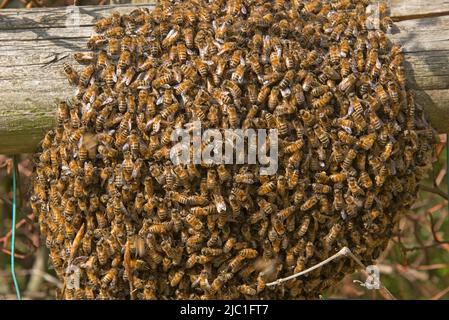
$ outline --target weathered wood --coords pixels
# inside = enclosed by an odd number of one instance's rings
[[[445,15],[449,14],[449,0],[415,0],[411,1],[403,0],[389,0],[390,8],[390,15],[396,20],[404,20],[411,19],[420,18],[428,16],[434,16]]]
[[[425,110],[434,127],[441,132],[449,132],[449,36],[449,15],[445,16],[405,20],[397,22],[390,36],[393,42],[402,45],[406,61],[406,69],[409,87],[417,91],[417,101]],[[442,9],[449,9],[449,1],[446,1],[446,7]]]
[[[129,12],[136,7],[128,4],[118,6],[108,6],[78,7],[80,13],[79,28],[67,27],[65,23],[70,22],[72,8],[44,8],[29,10],[0,10],[0,153],[13,153],[32,152],[47,129],[53,126],[55,119],[55,101],[72,96],[74,91],[61,72],[63,63],[73,64],[72,53],[86,49],[85,44],[92,33],[92,25],[98,18],[109,15],[112,11]],[[449,15],[444,15],[449,9],[449,0],[440,0],[419,5],[420,0],[392,0],[391,12],[397,23],[391,35],[392,41],[402,44],[406,59],[407,74],[410,87],[417,91],[417,102],[424,107],[434,126],[441,132],[449,132],[449,37]],[[416,19],[419,15],[425,18]]]

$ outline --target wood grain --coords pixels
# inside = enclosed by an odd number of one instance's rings
[[[449,14],[449,0],[409,0],[411,1],[403,0],[389,0],[390,8],[390,15],[396,20],[402,20],[415,19],[425,17],[446,15]]]

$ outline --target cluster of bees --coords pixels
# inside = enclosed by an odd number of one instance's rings
[[[432,162],[436,135],[406,87],[401,49],[388,41],[386,33],[391,26],[391,19],[381,15],[380,29],[367,28],[366,0],[303,1],[299,0],[215,0],[164,1],[151,10],[138,7],[128,15],[113,14],[96,22],[96,32],[87,43],[88,51],[73,55],[82,66],[80,72],[65,64],[64,71],[77,92],[71,101],[58,103],[57,127],[46,134],[37,161],[31,201],[57,274],[64,282],[63,299],[171,299],[312,298],[354,270],[354,264],[345,257],[278,286],[265,286],[268,282],[297,273],[322,261],[346,246],[367,265],[376,259],[394,234],[400,214],[414,202],[419,182]],[[193,164],[175,165],[170,161],[171,133],[177,128],[186,128],[194,121],[201,121],[203,128],[236,128],[277,129],[279,137],[279,169],[275,175],[260,176],[257,165]],[[68,270],[78,269],[79,287],[68,286]]]

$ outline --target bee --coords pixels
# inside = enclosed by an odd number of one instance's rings
[[[349,42],[350,41],[346,38],[342,40],[340,44],[340,56],[344,58],[348,57],[349,55],[350,46]]]
[[[393,25],[393,20],[389,17],[383,17],[381,20],[381,26],[384,31],[388,33],[392,30],[394,23]]]
[[[78,53],[74,53],[73,56],[75,60],[76,61],[81,64],[87,64],[95,62],[97,58],[97,54],[92,52],[80,52]]]
[[[242,91],[238,85],[238,84],[232,81],[226,80],[224,83],[224,85],[229,91],[234,98],[234,99],[238,99],[241,95]]]
[[[356,196],[360,196],[365,194],[365,193],[362,188],[358,185],[356,178],[352,177],[348,177],[347,182],[348,180],[348,188],[352,195]]]
[[[107,251],[104,243],[99,243],[98,245],[97,243],[96,249],[98,260],[98,261],[100,265],[105,265],[107,262],[109,258],[108,249]]]
[[[340,51],[337,45],[332,45],[329,49],[330,60],[332,64],[336,65],[339,64],[340,60],[340,56],[339,51]]]
[[[79,82],[79,76],[77,72],[69,65],[65,63],[64,62],[63,69],[63,70],[68,80],[71,85],[77,85]]]
[[[179,43],[177,46],[177,51],[178,59],[181,63],[185,63],[185,62],[187,58],[187,48],[185,44],[183,43]]]
[[[317,183],[313,183],[312,186],[313,191],[317,193],[319,193],[326,194],[331,192],[332,188],[328,185]]]
[[[193,84],[191,80],[187,79],[182,82],[176,87],[175,91],[177,95],[183,96],[192,88]]]
[[[284,91],[290,86],[294,79],[295,75],[294,71],[292,70],[288,70],[285,74],[281,81],[279,83],[279,88],[281,91],[284,96]],[[273,78],[276,82],[278,78],[279,77],[275,74],[272,74]]]
[[[237,287],[237,290],[241,293],[245,295],[251,296],[255,296],[257,293],[256,289],[253,288],[248,285],[241,285]]]
[[[358,147],[359,147],[365,150],[370,150],[373,146],[376,140],[377,136],[375,133],[372,133],[361,137],[359,141],[357,143]]]
[[[103,19],[99,19],[95,24],[94,28],[95,32],[100,33],[104,32],[105,31],[110,27],[112,23],[112,19],[110,18],[101,18]]]
[[[243,80],[246,71],[246,67],[245,66],[240,64],[241,65],[238,65],[234,71],[231,76],[231,80],[236,82],[240,84],[241,82],[242,84]]]
[[[314,130],[316,135],[320,141],[324,146],[327,146],[330,142],[329,136],[328,135],[326,131],[319,125],[315,125]]]
[[[396,84],[394,82],[390,81],[389,83],[388,81],[387,87],[388,93],[392,102],[395,103],[399,103],[399,94],[397,90]]]
[[[204,226],[202,222],[192,214],[188,214],[186,217],[186,222],[190,225],[191,225],[193,229],[198,231],[202,230]]]
[[[400,83],[401,88],[405,88],[406,84],[406,79],[405,68],[402,66],[398,66],[396,69],[396,75],[399,85]]]
[[[345,204],[342,192],[343,191],[339,188],[334,188],[334,197],[333,206],[335,210],[340,211],[344,208],[344,204]]]
[[[252,259],[256,258],[258,254],[257,250],[248,248],[240,250],[239,255],[244,258],[247,259]]]
[[[90,50],[95,50],[100,48],[109,41],[108,40],[104,35],[94,35],[92,36],[91,36],[87,43],[87,48]]]
[[[171,287],[175,287],[179,285],[179,284],[183,278],[185,273],[185,272],[181,270],[176,272],[171,276],[169,276],[170,285]]]
[[[385,162],[391,157],[393,150],[393,144],[391,141],[387,143],[383,151],[380,156],[380,160],[384,162]]]
[[[93,103],[98,93],[98,87],[95,83],[93,84],[87,88],[82,98],[83,102],[86,103]]]
[[[194,45],[194,36],[193,29],[189,27],[187,28],[183,28],[183,33],[184,41],[187,47],[187,48],[192,49]]]
[[[342,92],[346,94],[349,93],[349,92],[356,82],[357,79],[355,75],[354,74],[350,74],[350,75],[346,77],[342,80],[338,86],[338,89]]]
[[[348,170],[352,163],[355,158],[356,158],[357,154],[355,150],[354,149],[350,149],[347,153],[345,157],[341,166],[343,170]]]
[[[305,201],[300,207],[301,212],[302,211],[306,211],[310,210],[318,203],[319,199],[317,195],[313,195]]]
[[[120,40],[116,38],[111,38],[109,39],[108,40],[108,44],[106,50],[106,52],[107,56],[111,57],[115,57],[119,55],[120,54],[121,46]]]
[[[180,30],[179,26],[174,26],[169,32],[163,40],[162,43],[161,42],[163,48],[168,48],[172,46],[178,39],[180,35]]]
[[[248,58],[248,64],[251,70],[258,76],[262,74],[262,66],[260,63],[259,58],[257,55],[253,55]]]
[[[241,269],[243,265],[243,260],[244,262],[245,258],[239,255],[235,257],[228,263],[228,267],[231,271],[231,272],[235,274],[237,271]]]
[[[232,54],[229,63],[231,68],[235,68],[239,65],[240,65],[243,58],[243,52],[240,50],[235,50]]]
[[[117,63],[118,71],[123,70],[130,65],[131,61],[131,52],[126,50],[120,53],[119,59]]]
[[[86,88],[90,80],[93,75],[95,70],[93,65],[87,65],[81,72],[79,78],[79,85],[85,88]]]
[[[360,173],[359,182],[365,189],[370,189],[373,185],[373,183],[370,176],[367,171],[363,171]],[[367,196],[368,198],[368,193]]]
[[[112,269],[108,270],[101,280],[101,283],[104,288],[110,284],[115,283],[117,276],[118,272],[116,268],[110,268]]]
[[[389,96],[385,90],[382,85],[380,85],[380,84],[376,86],[375,89],[376,94],[380,101],[381,101],[382,105],[388,105],[390,100]]]
[[[298,273],[304,270],[305,268],[306,263],[305,258],[304,256],[299,256],[297,259],[295,267],[293,272],[296,273]]]
[[[337,223],[332,226],[328,234],[324,237],[323,242],[324,240],[325,247],[330,248],[331,246],[335,241],[338,235],[339,235],[343,228],[341,225]]]
[[[237,241],[236,238],[232,237],[228,238],[230,239],[227,239],[223,246],[223,252],[225,253],[229,253],[234,247]]]
[[[276,187],[276,183],[272,181],[270,181],[261,185],[258,190],[258,194],[262,196],[266,195],[274,191]]]

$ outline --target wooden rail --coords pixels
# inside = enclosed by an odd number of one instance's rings
[[[130,5],[118,6],[94,6],[78,7],[80,15],[79,28],[70,27],[71,11],[74,7],[32,9],[34,10],[11,9],[0,11],[0,154],[12,154],[33,152],[47,129],[53,126],[55,119],[55,101],[72,95],[74,89],[69,86],[61,70],[63,63],[73,63],[72,53],[86,49],[85,44],[91,34],[94,21],[115,11],[129,12],[136,6]],[[412,0],[391,0],[391,14],[396,22],[391,39],[403,45],[406,59],[407,74],[411,88],[416,90],[417,102],[424,107],[433,125],[441,132],[449,132],[449,0],[426,1]]]

